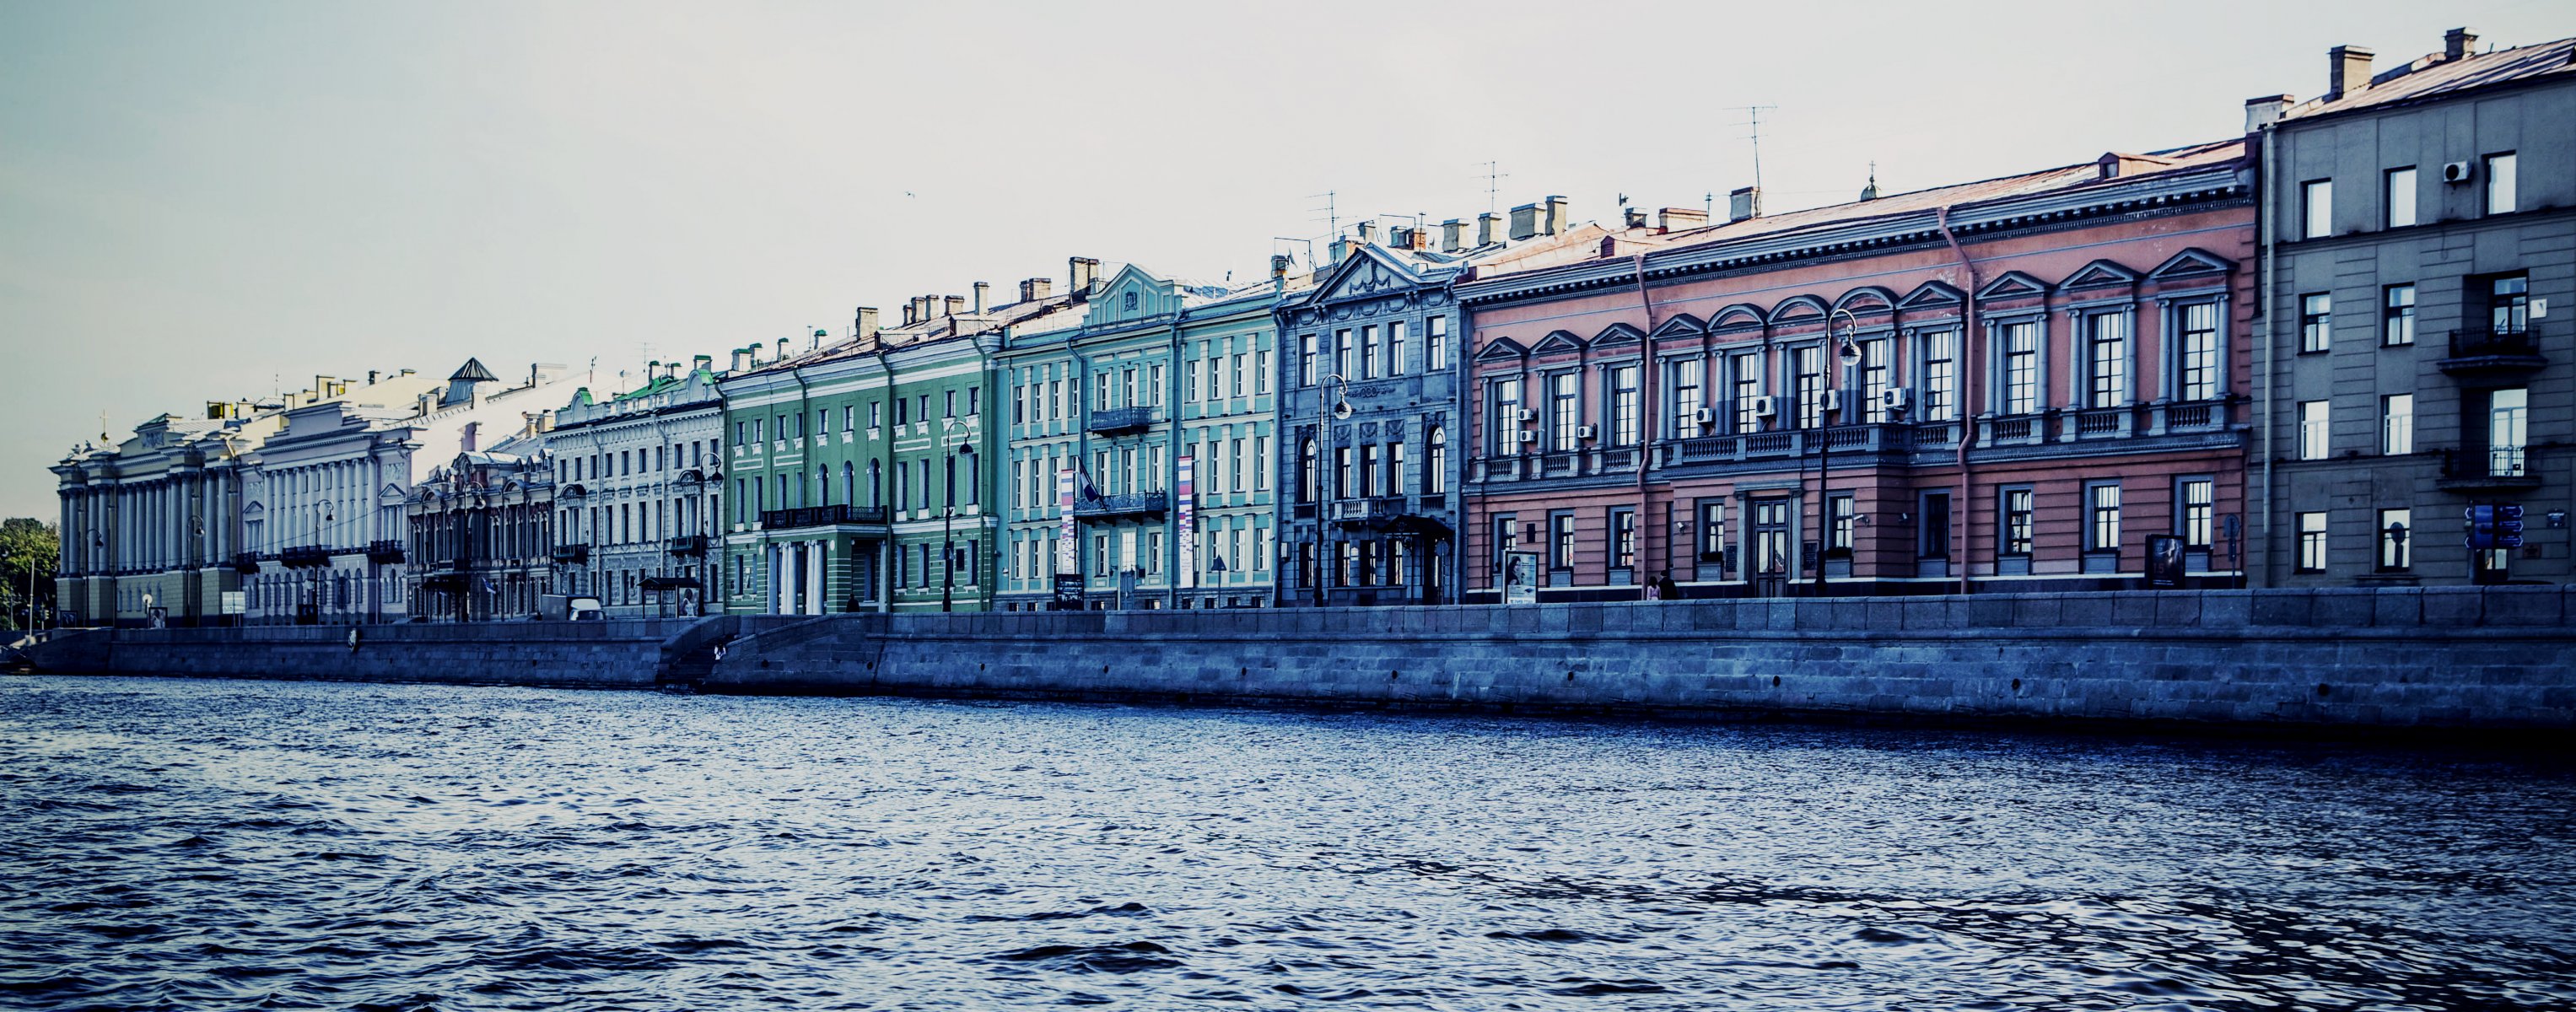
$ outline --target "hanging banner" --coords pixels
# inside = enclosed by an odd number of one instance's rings
[[[1066,468],[1059,471],[1056,496],[1059,513],[1059,532],[1055,574],[1078,574],[1076,517],[1074,508],[1076,473],[1074,469]]]
[[[1179,556],[1178,567],[1184,586],[1193,587],[1197,585],[1197,557],[1194,520],[1194,456],[1184,454],[1177,458],[1178,501],[1176,505],[1176,537]]]

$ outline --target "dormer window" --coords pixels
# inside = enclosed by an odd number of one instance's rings
[[[1122,309],[1129,312],[1136,311],[1139,305],[1139,294],[1131,290],[1124,293],[1122,301]]]

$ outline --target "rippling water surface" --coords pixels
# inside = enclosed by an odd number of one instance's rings
[[[1705,727],[880,700],[748,699],[476,688],[165,680],[0,678],[0,1005],[36,1008],[584,1009],[1170,1007],[1524,1009],[1591,1008],[2576,1008],[2576,775],[2556,764],[2470,753],[1829,728]]]

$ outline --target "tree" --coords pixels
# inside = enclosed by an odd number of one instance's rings
[[[50,604],[58,559],[59,539],[54,526],[34,518],[18,517],[0,521],[0,602],[6,602],[7,628],[24,629],[30,620],[26,609],[32,603],[40,607]]]

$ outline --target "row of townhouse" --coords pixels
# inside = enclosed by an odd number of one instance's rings
[[[263,620],[522,615],[540,592],[599,596],[612,615],[1070,608],[1188,608],[2073,589],[2567,580],[2576,419],[2566,312],[2576,283],[2576,39],[2499,50],[2458,29],[2439,50],[2375,73],[2368,50],[2336,47],[2323,94],[2249,101],[2243,136],[1954,185],[1766,215],[1755,189],[1732,193],[1723,221],[1685,207],[1576,224],[1559,196],[1471,218],[1360,223],[1307,262],[1277,256],[1261,282],[1205,284],[1081,257],[1006,296],[916,296],[887,327],[862,306],[848,331],[651,368],[640,388],[562,400],[544,366],[510,400],[526,424],[500,445],[478,446],[488,372],[471,362],[444,389],[407,373],[201,421],[158,418],[118,449],[85,448],[63,464],[66,609],[132,620],[158,600],[199,612],[238,582]],[[2524,530],[2455,534],[2467,510],[2518,510]]]

